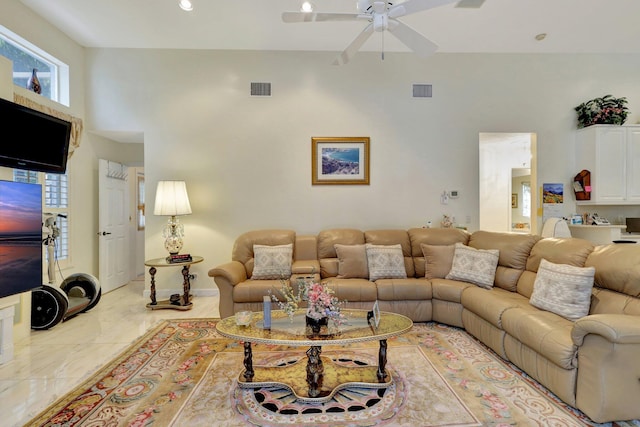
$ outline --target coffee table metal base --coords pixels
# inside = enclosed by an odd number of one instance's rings
[[[380,380],[380,367],[367,365],[359,366],[349,366],[335,362],[329,357],[321,355],[321,347],[313,346],[307,351],[307,357],[302,357],[293,363],[281,366],[253,366],[250,357],[250,350],[245,342],[245,368],[238,377],[238,383],[241,388],[256,388],[277,386],[289,389],[299,401],[314,403],[320,403],[328,401],[339,391],[345,388],[354,387],[375,388],[379,389],[389,387],[393,382],[391,374],[385,371],[382,380]]]

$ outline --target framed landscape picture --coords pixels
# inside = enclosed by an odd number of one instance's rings
[[[369,185],[369,137],[312,137],[312,185],[334,184],[351,185]]]

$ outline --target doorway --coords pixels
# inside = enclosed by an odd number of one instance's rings
[[[537,221],[536,158],[536,133],[479,133],[479,225],[481,230],[503,232],[514,232],[538,234]]]

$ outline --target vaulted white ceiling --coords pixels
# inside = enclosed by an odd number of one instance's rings
[[[283,11],[299,11],[302,0],[192,0],[194,11],[186,12],[178,8],[178,0],[20,0],[84,47],[207,49],[341,51],[359,34],[367,22],[320,22],[287,24],[282,22],[281,15]],[[438,52],[509,53],[640,53],[640,0],[486,0],[480,9],[458,8],[451,4],[407,16],[401,20],[440,46]],[[376,33],[360,50],[366,51],[407,52],[407,48],[388,33]],[[313,0],[317,12],[356,13],[356,0]],[[537,41],[535,36],[541,33],[547,33],[545,40]]]

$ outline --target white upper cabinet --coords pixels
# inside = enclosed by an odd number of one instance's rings
[[[591,171],[591,201],[578,201],[577,204],[607,204],[611,205],[640,204],[640,126],[594,125],[577,131],[576,138],[576,173],[583,169]]]

